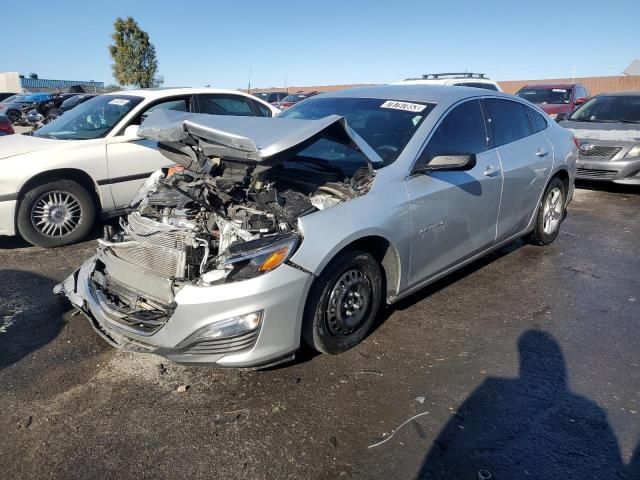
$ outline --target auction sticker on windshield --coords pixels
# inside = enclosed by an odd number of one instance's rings
[[[131,100],[127,99],[118,98],[111,100],[108,103],[112,105],[122,106],[127,104]]]
[[[406,102],[387,100],[379,107],[382,108],[394,109],[412,112],[422,112],[426,107],[426,105]]]

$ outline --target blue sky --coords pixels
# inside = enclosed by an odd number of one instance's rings
[[[149,34],[157,50],[160,74],[165,77],[165,86],[196,86],[208,84],[228,88],[246,87],[251,69],[253,87],[282,86],[285,80],[289,86],[361,83],[382,83],[430,72],[467,70],[485,72],[497,80],[543,78],[571,76],[575,65],[576,76],[617,75],[634,59],[640,57],[640,0],[625,0],[564,2],[552,1],[395,1],[325,0],[310,7],[295,2],[213,1],[145,1],[105,0],[98,2],[68,0],[54,3],[31,0],[3,0],[3,47],[0,52],[0,71],[37,72],[41,78],[112,81],[108,49],[115,17],[132,15]]]

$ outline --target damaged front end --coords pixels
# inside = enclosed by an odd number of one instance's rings
[[[223,117],[158,111],[140,127],[139,135],[158,141],[159,147],[177,166],[157,171],[149,178],[132,201],[133,212],[120,221],[120,231],[107,226],[94,258],[56,289],[89,316],[97,330],[113,344],[136,350],[152,351],[180,361],[196,361],[203,356],[214,362],[226,354],[254,350],[260,330],[272,315],[301,315],[302,297],[313,276],[289,260],[304,241],[298,219],[365,194],[370,188],[375,174],[371,164],[381,160],[346,124],[342,117],[306,120]],[[332,154],[350,152],[344,169],[313,154],[319,143],[332,148]],[[259,361],[288,352],[281,344],[275,351],[264,350]],[[297,348],[297,338],[289,334],[289,353]],[[269,283],[258,279],[275,270]],[[175,319],[197,317],[175,326]],[[236,315],[244,302],[247,312]],[[282,292],[270,290],[281,284]]]

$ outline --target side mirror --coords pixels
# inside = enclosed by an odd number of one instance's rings
[[[565,112],[561,112],[563,113],[558,113],[555,118],[555,121],[558,122],[565,120],[570,114]]]
[[[476,154],[461,154],[459,155],[442,155],[434,156],[426,165],[416,170],[419,172],[442,171],[464,171],[472,169],[476,164]]]
[[[135,138],[139,138],[138,133],[138,131],[139,125],[130,125],[125,128],[123,135],[126,137]]]
[[[587,100],[588,99],[584,97],[580,97],[575,100],[574,105],[577,106],[583,105]]]

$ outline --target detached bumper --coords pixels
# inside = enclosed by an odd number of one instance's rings
[[[629,159],[617,161],[612,161],[608,158],[596,159],[579,159],[577,161],[577,173],[576,178],[582,180],[592,180],[611,181],[615,183],[626,184],[640,184],[640,158]]]
[[[305,300],[313,278],[310,274],[285,265],[254,279],[208,287],[187,285],[175,290],[175,309],[165,324],[151,335],[139,334],[123,327],[101,301],[91,278],[96,262],[95,257],[85,262],[82,267],[54,288],[54,293],[65,295],[73,305],[84,313],[98,334],[111,345],[131,351],[154,353],[180,363],[205,364],[227,367],[253,367],[267,365],[291,357],[299,347],[301,324]],[[200,331],[230,318],[258,311],[262,312],[262,323],[257,331],[233,337],[220,337],[195,345],[187,339]]]

